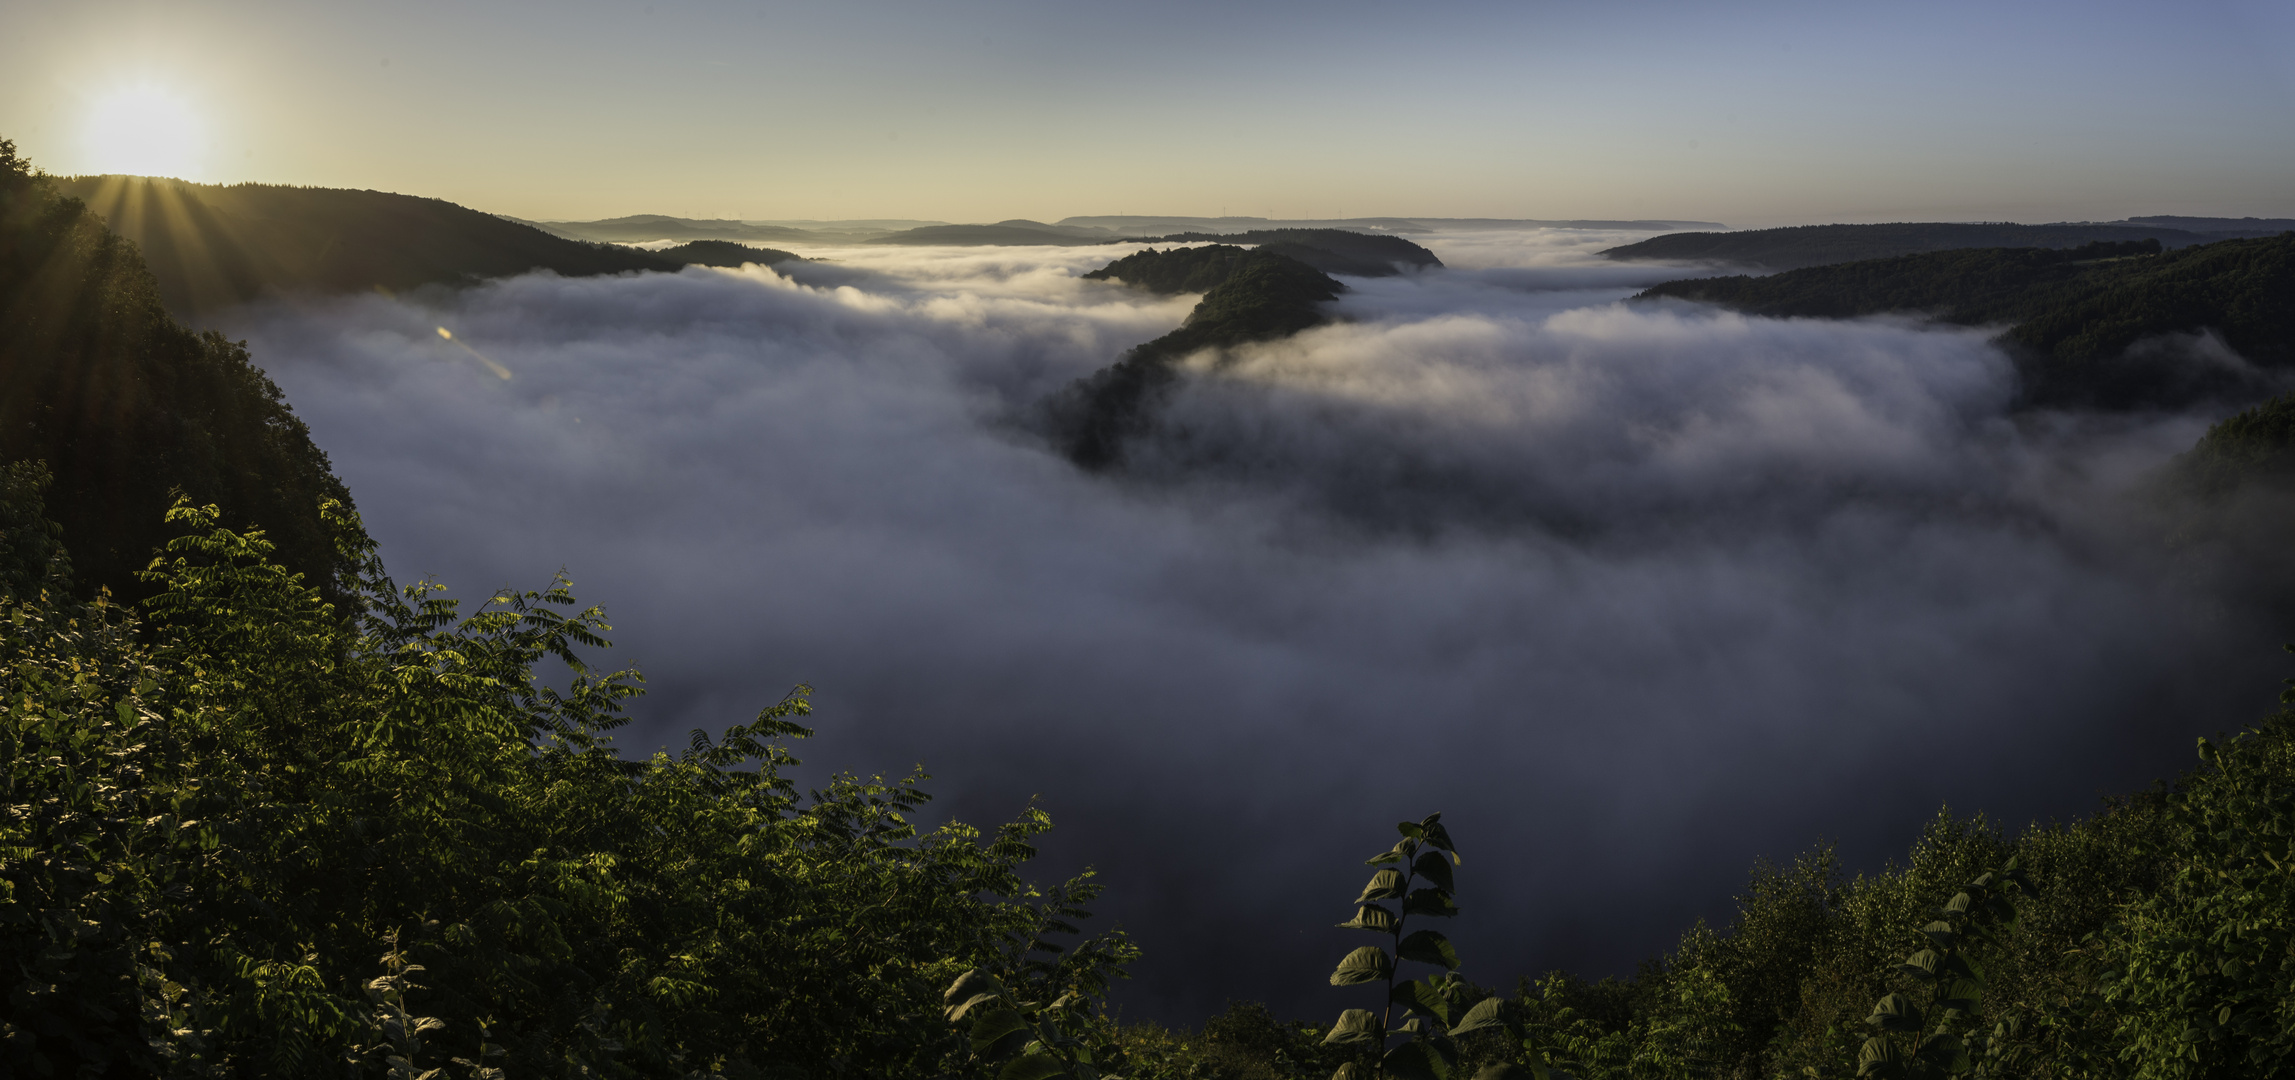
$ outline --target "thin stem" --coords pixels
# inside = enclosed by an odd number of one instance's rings
[[[1410,886],[1415,877],[1415,856],[1418,846],[1416,841],[1406,840],[1403,849],[1403,867],[1402,894],[1397,905],[1397,918],[1390,932],[1393,947],[1386,987],[1386,1001],[1380,1028],[1381,1037],[1379,1045],[1382,1056],[1386,1048],[1386,1039],[1391,1033],[1393,999],[1392,992],[1400,963],[1399,944],[1404,924],[1408,919],[1407,900]]]

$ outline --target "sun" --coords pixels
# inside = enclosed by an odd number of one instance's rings
[[[194,108],[180,95],[162,85],[143,83],[115,90],[95,100],[83,128],[83,161],[88,172],[197,179],[206,155],[206,132]]]

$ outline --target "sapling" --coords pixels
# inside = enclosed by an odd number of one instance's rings
[[[1356,900],[1356,917],[1338,926],[1387,936],[1389,946],[1368,945],[1349,952],[1329,979],[1333,986],[1380,984],[1385,991],[1381,1009],[1345,1009],[1324,1040],[1326,1045],[1357,1049],[1359,1057],[1341,1066],[1333,1080],[1447,1080],[1459,1059],[1455,1037],[1501,1025],[1499,999],[1484,996],[1456,973],[1461,960],[1446,936],[1432,929],[1405,930],[1413,917],[1448,918],[1456,915],[1454,868],[1461,862],[1438,812],[1418,822],[1397,823],[1402,840],[1365,864],[1379,869]],[[1430,964],[1442,970],[1422,979],[1397,981],[1402,961]]]
[[[2031,889],[2026,877],[2013,858],[2003,868],[1980,875],[1932,913],[1935,918],[1919,931],[1925,944],[1895,969],[1925,985],[1925,1002],[1900,992],[1883,995],[1866,1021],[1875,1031],[1861,1049],[1857,1075],[1885,1080],[1934,1080],[1971,1071],[1998,1051],[2009,1051],[2005,1030],[1989,1038],[1975,1030],[1973,1016],[1979,1007],[1986,976],[1971,947],[1999,942],[2001,935],[2015,927],[2017,912],[2007,893]],[[1991,1047],[1995,1037],[2004,1045]]]

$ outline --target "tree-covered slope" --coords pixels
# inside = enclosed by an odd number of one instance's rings
[[[54,179],[59,192],[82,200],[116,232],[138,245],[170,310],[189,319],[270,293],[394,291],[544,270],[572,277],[676,267],[640,250],[565,239],[537,228],[434,199],[370,191],[245,184],[222,186],[152,178],[100,176]]]
[[[1352,276],[1392,276],[1404,268],[1435,268],[1443,265],[1432,251],[1399,236],[1332,229],[1282,228],[1254,230],[1235,234],[1183,233],[1158,238],[1155,242],[1183,243],[1208,242],[1236,245],[1251,245],[1288,256],[1327,274],[1344,274]]]
[[[1111,365],[1068,386],[1039,404],[1042,422],[1053,442],[1067,458],[1086,468],[1104,469],[1120,463],[1125,441],[1147,430],[1163,395],[1178,377],[1177,363],[1192,353],[1287,336],[1328,320],[1321,306],[1344,291],[1343,285],[1302,262],[1277,252],[1216,246],[1139,252],[1091,274],[1135,283],[1162,292],[1192,291],[1200,286],[1208,291],[1179,329],[1133,349]]]
[[[1196,247],[1164,249],[1148,248],[1112,262],[1106,266],[1082,275],[1084,279],[1117,281],[1163,295],[1207,292],[1225,282],[1251,252],[1247,249],[1230,245],[1213,244]]]
[[[872,244],[920,246],[1063,246],[1090,245],[1110,242],[1111,236],[1104,230],[1072,228],[1019,219],[992,224],[962,224],[922,226],[867,240]]]
[[[1679,280],[1654,286],[1635,299],[1673,298],[1713,303],[1765,316],[1839,318],[1894,312],[1916,313],[1963,325],[2010,325],[2003,338],[2016,358],[2026,404],[2121,409],[2172,407],[2208,397],[2254,395],[2259,384],[2252,375],[2194,348],[2168,347],[2162,336],[2211,332],[2249,364],[2268,369],[2295,367],[2295,232],[2267,238],[2223,241],[2154,254],[2133,254],[2149,247],[2107,243],[2075,249],[2007,248],[1956,250],[1789,271],[1765,277],[1742,276]]]
[[[2009,223],[1896,223],[1863,225],[1818,225],[1742,231],[1672,233],[1601,252],[1611,259],[1688,262],[1716,262],[1756,269],[1783,270],[1954,249],[2011,247],[2066,248],[2097,242],[2159,241],[2164,247],[2175,248],[2227,238],[2179,228],[2122,224],[2028,225]]]
[[[0,395],[0,463],[42,462],[54,479],[45,499],[73,555],[76,580],[87,590],[105,586],[126,597],[149,591],[135,576],[170,534],[160,519],[175,490],[220,507],[233,526],[258,525],[278,544],[278,560],[331,591],[338,567],[335,532],[317,512],[322,499],[348,504],[351,498],[274,384],[253,363],[244,348],[213,333],[195,333],[171,319],[135,245],[110,231],[80,201],[59,195],[16,154],[12,142],[0,142]]]
[[[538,227],[560,235],[582,240],[622,243],[641,243],[662,240],[712,240],[801,242],[816,239],[808,230],[782,226],[762,225],[728,219],[690,219],[659,215],[631,215],[617,218],[578,222],[563,221],[535,222]]]
[[[679,265],[697,265],[735,268],[749,264],[771,265],[776,263],[802,259],[792,253],[776,249],[752,247],[739,242],[724,240],[695,240],[672,247],[651,252],[656,258]]]

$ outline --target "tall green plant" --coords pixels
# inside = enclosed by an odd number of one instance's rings
[[[1446,936],[1432,929],[1407,930],[1410,918],[1449,918],[1456,915],[1454,868],[1461,862],[1438,812],[1418,822],[1397,823],[1402,839],[1387,851],[1366,861],[1366,865],[1380,867],[1355,901],[1357,914],[1339,927],[1387,936],[1390,945],[1357,947],[1343,959],[1328,981],[1334,986],[1379,985],[1384,991],[1381,1009],[1345,1009],[1326,1037],[1324,1044],[1355,1049],[1360,1057],[1339,1067],[1333,1080],[1369,1080],[1392,1077],[1408,1080],[1446,1080],[1460,1060],[1456,1037],[1499,1026],[1499,1004],[1457,975],[1459,956]],[[1442,972],[1421,979],[1398,981],[1400,961],[1436,965]]]
[[[1979,875],[1932,913],[1933,919],[1918,931],[1926,943],[1893,970],[1910,978],[1919,986],[1915,994],[1892,992],[1881,997],[1865,1022],[1875,1030],[1860,1051],[1857,1076],[1887,1080],[1928,1080],[1970,1072],[1988,1049],[1988,1037],[1977,1032],[1975,1020],[1986,982],[1983,966],[1975,954],[1979,947],[1998,944],[2003,934],[2014,929],[2018,913],[2009,893],[2030,891],[2028,880],[2013,858],[2003,868]]]

